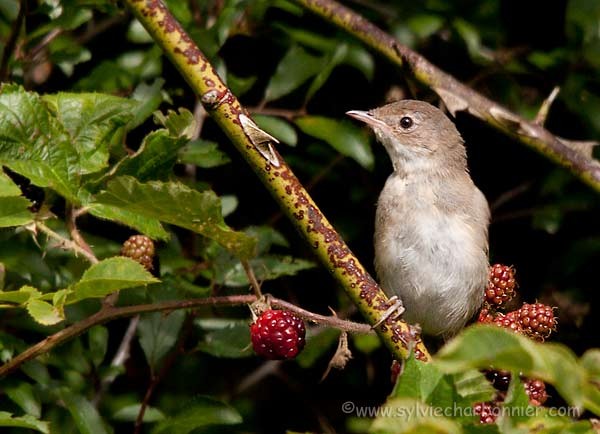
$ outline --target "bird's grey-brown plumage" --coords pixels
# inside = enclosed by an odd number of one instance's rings
[[[382,287],[389,296],[398,295],[404,304],[405,310],[403,318],[410,323],[418,323],[426,334],[449,337],[461,329],[481,306],[488,273],[488,237],[489,209],[486,199],[473,182],[468,172],[464,142],[454,125],[442,111],[425,102],[412,100],[403,100],[366,112],[350,110],[349,115],[368,124],[389,154],[394,170],[386,182],[377,203],[374,241],[375,245],[375,267]]]

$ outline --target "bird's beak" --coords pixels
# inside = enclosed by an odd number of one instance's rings
[[[346,112],[347,115],[360,121],[364,122],[372,128],[387,129],[387,125],[380,120],[374,117],[371,113],[367,111],[351,110]]]

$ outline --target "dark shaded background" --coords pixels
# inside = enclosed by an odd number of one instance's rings
[[[570,139],[599,139],[600,133],[589,118],[600,117],[600,107],[581,100],[582,90],[598,95],[600,62],[585,56],[586,40],[583,27],[568,31],[567,1],[452,1],[346,2],[350,7],[366,15],[381,27],[397,34],[412,34],[413,47],[433,63],[493,99],[526,116],[532,116],[556,84],[564,88],[553,105],[547,123],[548,129]],[[558,306],[559,328],[550,340],[564,343],[578,354],[598,345],[598,266],[600,259],[600,201],[597,193],[542,156],[467,115],[459,114],[455,121],[467,144],[471,174],[493,208],[490,236],[491,261],[513,265],[517,271],[520,299],[513,305],[538,300]],[[282,432],[286,429],[348,432],[356,430],[340,408],[345,400],[371,406],[382,403],[392,387],[389,377],[390,355],[381,347],[368,354],[354,348],[354,358],[343,372],[333,371],[325,381],[320,381],[334,346],[308,368],[300,368],[295,362],[275,363],[252,359],[220,359],[197,352],[178,358],[156,391],[154,404],[175,410],[182,399],[198,395],[214,395],[232,403],[244,415],[244,425],[237,432]],[[375,170],[367,171],[350,158],[342,158],[326,144],[302,135],[296,148],[280,145],[279,150],[305,185],[318,180],[310,190],[316,202],[365,265],[372,271],[372,233],[375,202],[391,168],[385,151],[374,142]],[[236,76],[257,76],[256,84],[240,100],[251,109],[260,105],[264,89],[291,42],[280,27],[299,27],[332,39],[348,40],[330,25],[307,13],[298,16],[277,8],[270,8],[258,22],[249,15],[241,18],[243,32],[232,31],[217,55]],[[286,236],[295,255],[311,259],[311,253],[240,156],[210,120],[206,121],[201,137],[218,141],[233,162],[225,166],[197,171],[197,180],[206,182],[219,194],[235,194],[240,201],[237,210],[226,220],[234,228],[271,223]],[[306,107],[306,113],[341,118],[349,109],[366,109],[384,104],[393,87],[399,95],[440,103],[435,95],[374,53],[374,78],[370,81],[351,66],[339,66]],[[329,305],[360,321],[340,288],[322,267],[264,284],[263,290],[317,312],[326,313]],[[69,78],[56,67],[44,82],[30,86],[40,93],[65,90],[89,76],[100,62],[141,47],[126,40],[129,18],[85,44],[93,56],[91,61],[78,65]],[[144,393],[148,374],[142,351],[136,343],[125,375],[117,379],[112,393]],[[194,107],[195,98],[173,67],[163,58],[163,76],[174,106]],[[468,51],[466,42],[452,25],[457,18],[468,22],[494,59],[483,62]],[[124,240],[129,231],[94,219],[82,219],[82,229],[99,236]],[[197,12],[189,28],[205,26],[210,14],[218,14],[224,2],[191,2],[190,10]],[[308,84],[265,107],[299,113]],[[441,28],[423,37],[405,24],[412,18],[424,15],[442,18]],[[148,122],[129,135],[128,143],[133,149],[153,125]],[[546,53],[552,61],[544,67],[531,61],[533,53]],[[116,337],[121,335],[128,322],[118,321],[108,325]],[[181,243],[189,248],[186,254],[194,258],[194,245],[181,232]],[[126,96],[141,79],[134,76],[130,86],[114,90]],[[117,432],[130,432],[130,424],[117,425]],[[33,17],[27,31],[45,22],[40,16],[38,24]],[[231,311],[212,311],[213,315],[231,315]],[[251,385],[240,391],[239,386],[252,379]],[[98,19],[109,16],[111,11],[97,14]],[[246,311],[240,309],[233,314],[245,317]],[[192,346],[197,336],[191,334],[188,344]],[[555,395],[549,404],[561,404]]]

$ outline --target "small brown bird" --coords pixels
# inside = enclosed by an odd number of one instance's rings
[[[394,171],[387,180],[377,204],[374,241],[375,245],[375,267],[383,289],[390,296],[399,296],[405,309],[403,318],[410,323],[419,325],[425,334],[450,337],[462,328],[481,306],[488,275],[488,240],[489,208],[485,197],[474,184],[468,172],[464,142],[455,126],[443,112],[428,103],[414,100],[403,100],[368,111],[348,111],[348,115],[369,125],[390,156]]]

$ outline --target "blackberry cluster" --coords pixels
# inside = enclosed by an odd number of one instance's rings
[[[474,404],[473,408],[476,415],[479,415],[481,424],[491,424],[495,422],[498,415],[499,407],[494,400],[490,402],[481,402]]]
[[[481,323],[489,323],[509,329],[514,332],[524,334],[538,341],[543,341],[549,337],[552,331],[556,329],[557,320],[554,314],[554,308],[543,303],[523,304],[521,308],[507,313],[498,311],[516,295],[515,289],[517,285],[515,278],[515,271],[513,267],[501,264],[495,264],[490,267],[489,279],[484,294],[484,303],[477,320]]]
[[[555,330],[557,321],[552,307],[541,303],[527,304],[526,302],[518,311],[519,319],[521,326],[526,334],[536,340],[543,341],[550,336],[551,332]]]
[[[154,243],[150,238],[144,235],[133,235],[122,244],[121,255],[135,260],[145,267],[148,271],[152,272],[154,267],[155,248]]]
[[[476,321],[480,323],[491,324],[508,329],[518,334],[522,334],[538,341],[543,341],[549,337],[552,331],[556,330],[557,320],[554,314],[554,308],[542,303],[524,304],[518,309],[508,312],[501,312],[508,302],[513,299],[516,294],[517,283],[515,279],[515,271],[513,267],[500,264],[495,264],[490,267],[489,279],[484,294],[484,303]],[[489,402],[481,402],[474,405],[474,411],[480,418],[480,422],[486,424],[495,422],[498,414],[498,408],[503,402],[511,380],[511,372],[491,369],[483,372],[498,392],[494,400]],[[531,405],[542,406],[548,398],[544,382],[540,380],[521,377]]]
[[[491,306],[499,307],[505,304],[513,298],[515,294],[516,281],[515,278],[515,272],[513,267],[500,264],[493,264],[490,268],[488,283],[485,293],[486,302]]]

